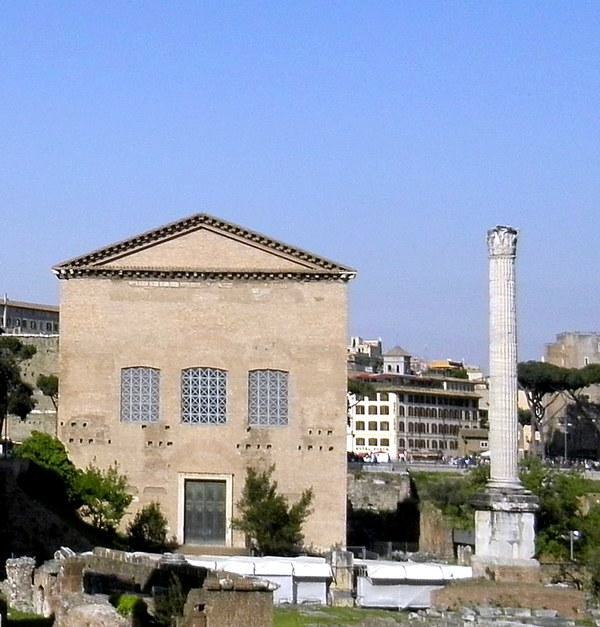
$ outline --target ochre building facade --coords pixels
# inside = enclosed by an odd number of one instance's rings
[[[246,538],[231,527],[248,466],[264,469],[274,464],[279,489],[291,500],[297,499],[305,488],[313,487],[313,510],[304,527],[306,544],[322,550],[345,542],[346,504],[346,383],[347,281],[355,276],[353,270],[202,213],[55,266],[55,272],[61,280],[61,321],[59,433],[77,467],[92,464],[102,468],[116,464],[127,477],[135,498],[131,511],[157,500],[168,518],[171,532],[180,544],[243,548]]]

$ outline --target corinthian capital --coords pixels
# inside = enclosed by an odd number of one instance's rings
[[[498,226],[489,230],[487,234],[487,239],[489,254],[490,257],[496,257],[501,256],[516,257],[517,230],[508,226]]]

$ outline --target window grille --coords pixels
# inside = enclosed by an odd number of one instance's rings
[[[288,372],[273,370],[255,370],[248,373],[248,417],[250,425],[265,426],[279,426],[288,424]]]
[[[227,399],[227,372],[222,370],[203,367],[199,368],[191,368],[182,370],[181,379],[181,422],[195,424],[222,424],[226,423]]]
[[[160,376],[160,369],[146,367],[131,367],[121,369],[121,422],[146,423],[157,422],[159,418]]]

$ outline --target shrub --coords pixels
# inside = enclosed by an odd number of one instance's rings
[[[156,619],[161,625],[170,626],[176,624],[176,618],[182,616],[186,599],[181,582],[178,576],[170,572],[170,578],[168,587],[162,592],[156,594],[154,600],[155,610],[154,614]]]
[[[32,464],[27,472],[20,481],[34,496],[54,508],[73,510],[80,505],[76,492],[74,484],[78,472],[68,456],[64,445],[57,439],[48,434],[35,431],[15,450],[15,456],[21,459],[30,461]]]
[[[127,528],[130,547],[134,550],[151,551],[160,551],[165,549],[167,545],[167,520],[161,511],[159,503],[153,502],[137,512],[133,520]]]
[[[36,431],[33,431],[31,435],[16,449],[15,454],[18,458],[29,460],[41,467],[54,473],[68,485],[71,486],[77,471],[74,465],[69,458],[64,445],[56,438],[48,434]]]
[[[85,470],[78,473],[75,480],[75,490],[82,503],[80,510],[83,517],[88,518],[95,527],[107,531],[115,531],[132,499],[131,495],[127,491],[127,477],[119,474],[117,466],[110,466],[106,471],[90,466]]]
[[[261,472],[251,468],[247,468],[247,474],[241,500],[237,504],[241,516],[232,521],[233,527],[244,531],[261,554],[286,555],[296,553],[301,548],[303,540],[301,529],[306,518],[310,513],[310,506],[313,496],[312,489],[304,490],[298,502],[288,507],[286,498],[277,492],[277,483],[271,479],[275,466],[271,466],[268,470]]]
[[[119,596],[116,607],[117,611],[121,616],[141,619],[147,616],[147,606],[144,600],[137,596],[129,594],[123,594]]]

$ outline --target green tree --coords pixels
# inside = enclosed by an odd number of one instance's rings
[[[133,520],[127,528],[130,547],[134,550],[160,551],[165,549],[167,542],[167,530],[168,522],[161,510],[159,503],[154,501],[137,512]]]
[[[532,437],[531,444],[533,454],[545,455],[545,425],[544,420],[548,406],[556,400],[560,393],[564,391],[566,386],[567,370],[546,362],[529,361],[518,363],[518,381],[520,388],[524,391],[531,414]],[[536,432],[540,433],[540,451],[536,450]]]
[[[115,531],[133,497],[128,492],[127,478],[123,475],[119,474],[117,466],[109,466],[106,472],[89,465],[85,470],[77,473],[74,483],[74,489],[82,504],[80,511],[82,516],[90,521],[95,527],[107,531]]]
[[[48,396],[51,400],[56,411],[58,408],[58,377],[55,375],[47,375],[41,374],[37,377],[36,384],[37,388],[46,396]]]
[[[570,530],[579,530],[582,523],[582,517],[580,511],[580,498],[589,491],[589,484],[581,473],[559,471],[546,466],[539,460],[535,458],[528,458],[521,467],[520,477],[524,487],[534,493],[539,499],[539,509],[536,515],[536,522],[537,532],[536,537],[537,553],[564,558],[568,556],[568,535]]]
[[[271,466],[268,470],[260,472],[252,468],[248,468],[241,499],[237,504],[240,515],[232,521],[232,526],[246,533],[253,545],[261,554],[286,555],[295,553],[301,548],[303,541],[302,526],[306,518],[311,512],[310,507],[313,497],[312,489],[305,490],[297,502],[289,506],[285,497],[277,492],[277,483],[271,479],[276,466]]]
[[[347,386],[348,394],[352,395],[359,401],[366,397],[374,397],[376,393],[376,390],[373,384],[367,381],[356,379],[348,379]]]
[[[36,352],[35,347],[23,343],[16,337],[0,337],[0,436],[3,432],[4,421],[7,414],[18,415],[23,421],[35,406],[32,387],[21,379],[21,364],[31,358]]]
[[[484,490],[489,478],[489,466],[482,465],[471,469],[465,476],[449,475],[442,473],[411,473],[420,503],[432,502],[444,515],[452,526],[459,529],[472,529],[474,524],[474,511],[471,502],[476,495]]]

